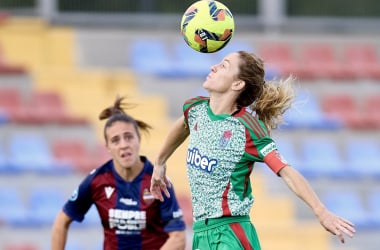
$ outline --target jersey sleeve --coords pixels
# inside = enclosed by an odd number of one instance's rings
[[[176,198],[173,186],[171,188],[167,188],[170,194],[170,198],[165,197],[164,201],[160,204],[160,209],[161,219],[164,223],[164,231],[166,232],[179,231],[185,230],[185,223],[183,219],[183,213]]]
[[[278,151],[275,142],[269,137],[265,137],[260,140],[259,139],[258,145],[259,151],[258,149],[259,156],[274,173],[278,174],[280,170],[284,167],[288,165],[288,164]]]
[[[78,189],[75,189],[70,197],[63,207],[63,211],[71,218],[76,221],[80,222],[83,221],[85,215],[93,203],[92,197],[91,194],[91,183],[94,174],[91,174],[85,178],[77,188]]]

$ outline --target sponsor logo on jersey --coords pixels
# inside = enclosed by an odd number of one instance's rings
[[[173,212],[173,218],[181,218],[183,215],[183,213],[181,209],[178,210]]]
[[[78,197],[78,189],[79,188],[75,189],[71,195],[70,194],[69,200],[71,201],[75,201]]]
[[[221,138],[220,142],[220,146],[223,148],[225,148],[228,144],[230,141],[232,137],[232,132],[231,130],[227,130],[226,132],[225,130]]]
[[[119,201],[124,204],[130,206],[135,206],[139,203],[138,202],[133,200],[134,199],[126,198],[120,198],[120,199]]]
[[[144,189],[143,194],[143,200],[148,206],[152,204],[153,203],[155,199],[153,195],[152,195],[148,189]]]
[[[204,171],[209,173],[212,172],[213,169],[216,165],[217,167],[218,161],[215,159],[210,159],[206,156],[204,156],[200,154],[198,149],[196,148],[192,148],[194,149],[188,149],[186,161],[187,161],[187,164]]]
[[[111,209],[109,209],[108,212],[109,221],[109,225],[111,229],[115,228],[116,230],[116,234],[139,234],[141,230],[146,228],[146,213],[145,211],[133,210]]]
[[[263,148],[260,151],[260,152],[263,156],[264,157],[269,153],[274,150],[276,150],[276,147],[274,143],[273,142],[267,145]]]
[[[114,187],[108,186],[104,188],[107,200],[108,199],[112,196],[112,195],[115,189]]]

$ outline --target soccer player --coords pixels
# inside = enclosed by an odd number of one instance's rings
[[[218,64],[213,66],[202,86],[208,91],[209,97],[197,97],[187,100],[183,107],[184,115],[175,122],[155,161],[150,192],[160,200],[170,196],[169,189],[170,185],[166,177],[166,161],[176,149],[190,135],[187,156],[187,170],[192,200],[194,223],[193,249],[248,249],[261,250],[260,243],[249,215],[253,202],[250,177],[255,162],[264,162],[274,173],[282,178],[292,191],[310,207],[323,227],[336,236],[344,243],[346,235],[352,238],[356,230],[351,222],[330,212],[321,202],[304,177],[281,157],[270,134],[271,129],[275,129],[281,121],[282,115],[291,105],[294,95],[291,77],[279,82],[265,82],[264,77],[265,73],[263,61],[255,55],[242,51],[229,54]]]
[[[102,111],[99,117],[101,119],[107,119],[104,129],[104,134],[106,146],[112,157],[108,162],[94,170],[84,179],[65,204],[57,216],[52,229],[52,237],[51,242],[52,250],[63,250],[66,244],[69,227],[73,220],[81,222],[92,204],[96,205],[104,230],[104,250],[130,249],[144,249],[149,250],[156,249],[181,250],[185,248],[185,224],[182,218],[182,212],[176,199],[173,188],[169,188],[170,197],[166,198],[161,202],[155,199],[149,191],[153,166],[147,158],[139,154],[141,141],[139,129],[147,132],[151,127],[143,121],[136,120],[123,111],[123,98],[117,98],[113,106]]]

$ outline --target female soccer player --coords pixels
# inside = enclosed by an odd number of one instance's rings
[[[148,131],[151,127],[144,122],[135,119],[122,110],[123,98],[117,98],[113,106],[102,111],[99,117],[101,119],[107,119],[104,129],[104,135],[107,148],[111,154],[112,159],[90,173],[82,182],[58,214],[52,229],[51,245],[53,250],[63,250],[66,243],[69,226],[73,220],[81,222],[92,204],[96,205],[104,230],[104,249],[108,250],[127,249],[166,249],[171,250],[176,249],[181,250],[185,248],[185,224],[182,218],[182,212],[179,206],[173,189],[169,187],[170,198],[165,198],[162,202],[155,200],[149,191],[153,166],[147,158],[139,154],[141,140],[139,130]]]
[[[282,114],[290,107],[294,94],[291,84],[291,77],[277,84],[264,81],[265,72],[262,60],[253,54],[241,51],[227,55],[219,64],[213,66],[203,85],[210,97],[197,97],[186,101],[183,107],[184,115],[176,121],[160,151],[155,162],[150,192],[158,199],[164,200],[164,195],[170,198],[170,184],[166,178],[166,161],[181,143],[190,135],[187,156],[187,171],[192,199],[194,223],[193,249],[261,249],[258,237],[249,217],[249,213],[253,203],[250,180],[250,176],[255,162],[265,162],[272,171],[283,179],[290,189],[310,207],[323,227],[344,242],[344,233],[352,238],[356,230],[351,222],[332,213],[323,205],[303,176],[286,162],[280,155],[270,134],[271,129],[275,129],[281,121]]]

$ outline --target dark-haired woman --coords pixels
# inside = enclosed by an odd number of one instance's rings
[[[143,121],[136,120],[123,110],[123,98],[117,98],[114,105],[102,111],[99,117],[100,121],[105,119],[104,136],[107,148],[113,158],[94,170],[85,178],[74,192],[58,214],[52,229],[51,250],[63,250],[66,244],[69,227],[73,220],[81,222],[90,207],[94,204],[99,214],[104,231],[104,250],[141,249],[165,249],[172,250],[185,248],[185,224],[182,218],[182,212],[176,199],[173,188],[169,188],[170,198],[165,198],[163,202],[154,199],[149,191],[153,166],[147,158],[140,155],[140,147],[141,139],[139,130],[148,131],[151,127]]]

